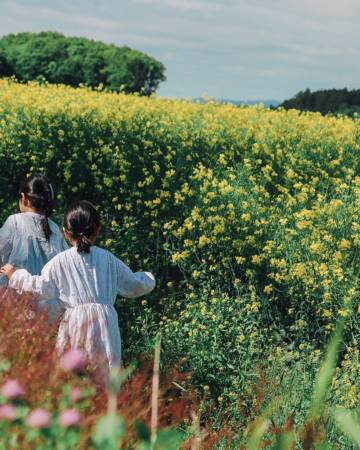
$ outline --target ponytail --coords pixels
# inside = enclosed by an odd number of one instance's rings
[[[45,216],[41,216],[40,222],[42,229],[43,232],[46,239],[47,240],[49,240],[52,233],[49,223],[48,218]]]
[[[100,226],[100,220],[99,215],[94,205],[87,201],[83,200],[72,205],[66,212],[64,218],[64,228],[77,242],[77,251],[80,253],[89,253],[90,249],[93,244],[93,240]]]
[[[46,240],[49,240],[52,233],[48,219],[52,215],[54,204],[54,194],[53,189],[46,176],[38,174],[33,174],[27,178],[20,184],[19,195],[24,194],[25,198],[29,201],[31,205],[41,216],[40,224]]]
[[[77,241],[78,242],[77,247],[79,253],[89,253],[92,242],[91,238],[94,236],[96,230],[93,224],[89,224],[79,235]]]

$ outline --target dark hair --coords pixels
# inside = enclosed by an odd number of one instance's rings
[[[41,225],[46,239],[49,240],[52,232],[49,225],[48,218],[52,215],[54,204],[54,195],[52,187],[48,179],[45,175],[37,174],[35,173],[23,180],[20,185],[19,192],[19,198],[22,192],[31,205],[41,216]]]
[[[64,228],[77,242],[77,249],[79,253],[89,253],[92,243],[92,239],[100,226],[100,217],[95,207],[91,202],[84,200],[74,203],[66,212],[64,218]]]

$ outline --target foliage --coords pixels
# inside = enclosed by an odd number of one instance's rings
[[[27,33],[11,34],[0,38],[0,76],[15,76],[19,81],[40,80],[46,80],[51,83],[62,83],[73,86],[84,84],[91,87],[103,86],[111,91],[138,92],[148,96],[156,90],[160,82],[165,80],[164,72],[165,68],[160,62],[145,54],[127,47],[119,47],[78,37],[67,37],[57,32],[43,32],[39,33]]]
[[[126,359],[152,348],[152,339],[161,328],[163,337],[162,361],[167,367],[181,358],[199,392],[215,401],[214,428],[224,426],[224,415],[255,417],[256,391],[255,386],[260,366],[267,379],[278,381],[273,389],[280,393],[285,385],[289,395],[277,414],[287,418],[293,408],[300,411],[298,421],[302,420],[323,348],[339,317],[350,318],[344,337],[344,349],[327,398],[330,404],[353,408],[359,405],[358,299],[360,227],[359,119],[324,117],[319,114],[257,108],[239,108],[209,102],[205,105],[165,100],[30,83],[26,86],[3,80],[0,84],[0,165],[3,169],[0,179],[2,218],[15,210],[17,182],[26,172],[45,170],[50,174],[57,195],[59,219],[65,204],[82,196],[99,205],[103,220],[102,245],[114,252],[133,268],[153,270],[157,278],[157,290],[148,298],[137,301],[119,300],[118,307]],[[290,395],[295,380],[298,390]],[[338,443],[335,430],[332,440]]]
[[[150,427],[152,362],[147,359],[140,360],[138,365],[129,369],[115,370],[111,373],[111,383],[105,384],[96,372],[89,368],[78,373],[65,370],[54,348],[55,342],[56,324],[49,325],[44,315],[34,312],[33,302],[29,298],[17,296],[10,292],[1,292],[0,300],[2,309],[0,320],[0,430],[1,434],[0,449],[40,449],[45,450],[55,448],[65,450],[74,448],[112,450],[119,448],[140,449],[150,448],[149,427]],[[185,375],[174,368],[162,375],[160,381],[158,419],[160,428],[153,449],[176,449],[187,435],[175,428],[186,419],[190,420],[190,411],[197,406],[191,392],[185,393],[172,384],[174,380],[183,385]],[[14,391],[3,390],[8,380],[14,380],[21,387]],[[64,413],[69,415],[64,422]],[[37,417],[30,418],[35,411]]]
[[[288,389],[282,388],[280,393],[262,379],[253,403],[253,415],[242,415],[242,419],[232,423],[223,423],[221,431],[217,432],[213,421],[216,414],[220,412],[223,421],[226,417],[219,404],[209,419],[209,409],[197,405],[195,392],[186,392],[186,377],[175,368],[160,377],[159,423],[163,428],[158,431],[155,441],[151,443],[149,427],[150,407],[152,367],[144,361],[136,368],[114,370],[106,387],[99,383],[95,373],[88,369],[80,373],[66,372],[54,352],[54,334],[56,326],[48,324],[44,316],[34,313],[31,300],[6,292],[1,298],[3,314],[0,323],[2,342],[0,349],[0,411],[1,449],[50,449],[55,447],[64,450],[75,448],[111,450],[122,448],[144,450],[154,450],[247,448],[252,449],[329,448],[331,435],[329,424],[336,422],[338,442],[342,448],[351,448],[359,442],[359,418],[357,413],[340,408],[330,408],[326,400],[339,355],[343,331],[343,321],[338,327],[327,349],[326,356],[314,384],[312,399],[303,410],[304,415],[297,420],[301,407],[288,414],[280,409],[285,405],[292,407],[290,394],[300,395],[301,383],[297,386],[294,382],[298,374],[291,370],[292,384]],[[15,378],[18,387],[5,390],[6,380]],[[65,422],[61,417],[66,412],[71,412],[72,420]],[[201,426],[197,415],[201,416]]]
[[[294,426],[293,418],[289,417],[283,427],[271,427],[272,423],[272,418],[275,411],[286,398],[286,393],[284,393],[282,398],[274,399],[272,403],[250,426],[248,435],[246,439],[246,448],[253,449],[264,448],[264,447],[275,450],[286,449],[293,449],[297,445],[304,449],[319,448],[328,448],[329,443],[325,425],[328,420],[326,408],[326,397],[334,374],[342,339],[345,320],[343,318],[339,323],[337,329],[328,345],[325,357],[317,376],[313,391],[312,401],[308,410],[308,417],[303,421],[299,427]],[[336,411],[335,415],[340,425],[348,435],[350,435],[356,443],[356,431],[349,432],[349,427],[345,425],[345,417],[349,418],[349,412],[344,412]],[[350,449],[350,442],[348,441],[346,447]],[[356,424],[355,420],[351,418],[354,426]],[[268,434],[266,442],[264,439],[266,434]]]
[[[301,91],[292,98],[284,101],[280,106],[286,109],[295,109],[307,111],[319,112],[323,114],[334,113],[350,115],[360,112],[360,90],[336,89],[321,90],[312,92],[307,88],[305,91]]]

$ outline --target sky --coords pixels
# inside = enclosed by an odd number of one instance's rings
[[[238,100],[273,99],[281,101],[307,88],[314,90],[324,88],[360,88],[360,26],[360,0],[354,0],[60,0],[0,0],[0,36],[23,31],[58,31],[70,36],[82,36],[122,46],[126,45],[155,57],[165,65],[167,80],[160,85],[158,94],[165,97],[194,98],[206,95],[211,97]]]

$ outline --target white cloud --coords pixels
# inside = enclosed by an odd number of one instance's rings
[[[302,18],[306,18],[311,20],[315,19],[323,23],[327,20],[331,19],[337,22],[345,20],[346,21],[352,21],[358,19],[360,15],[360,4],[358,0],[301,0],[303,1],[293,0],[242,0],[236,4],[247,4],[260,10],[260,9],[272,11],[274,15],[284,13],[294,17]]]
[[[161,6],[177,10],[189,12],[195,12],[193,11],[202,12],[215,12],[223,9],[223,3],[219,2],[216,3],[214,2],[202,0],[132,0],[134,3],[150,5],[151,6]]]

